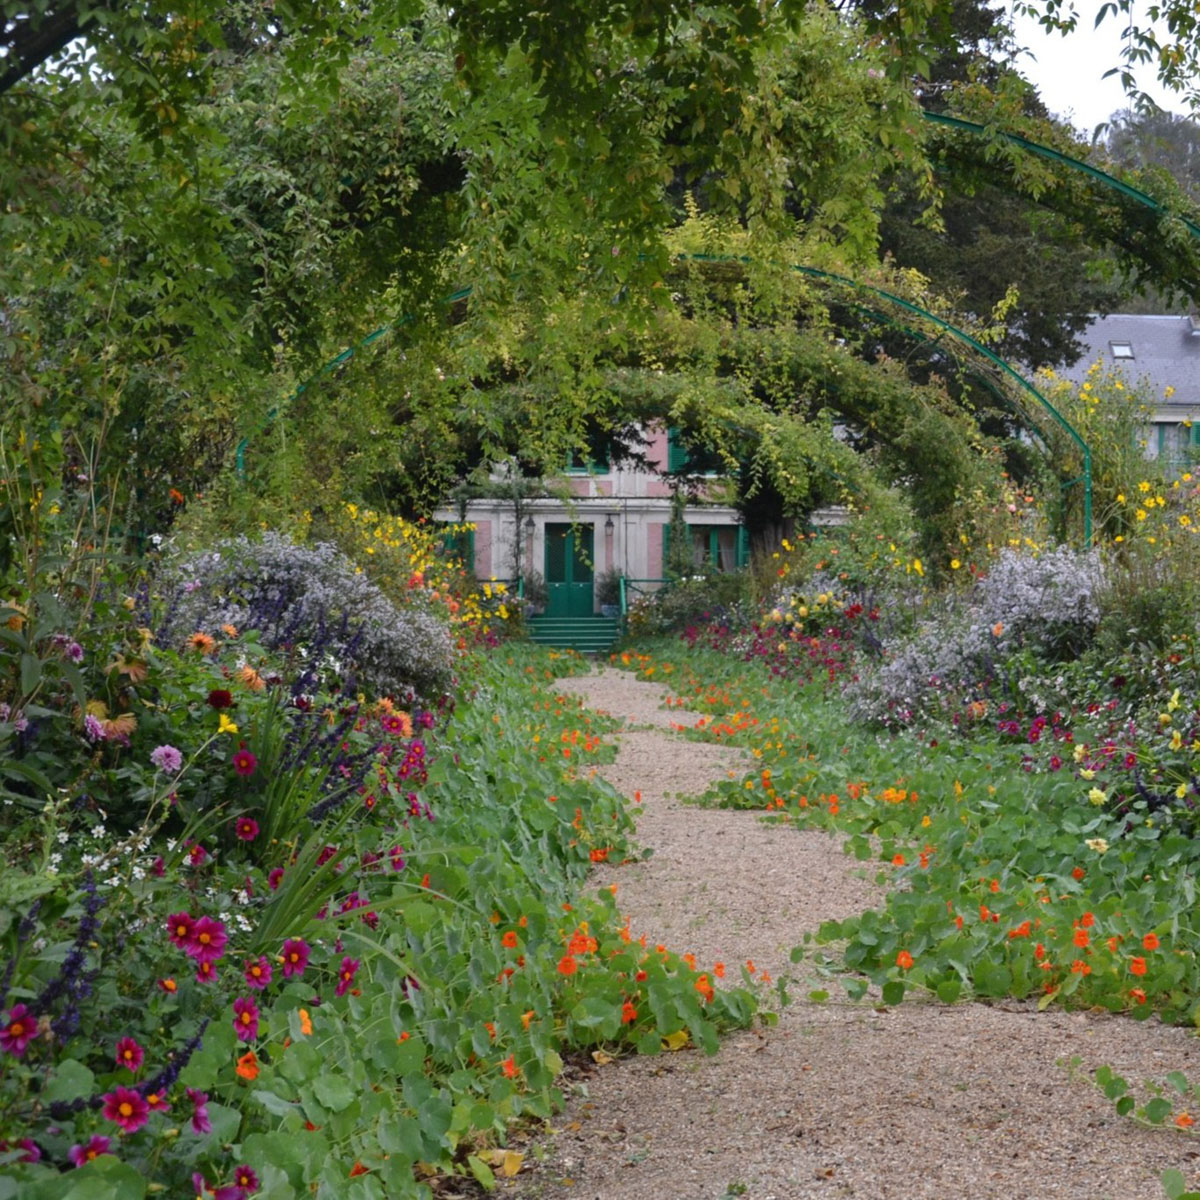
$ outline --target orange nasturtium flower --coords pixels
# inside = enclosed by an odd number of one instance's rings
[[[1084,878],[1086,873],[1083,867],[1076,866],[1071,873],[1073,878],[1077,881],[1082,881]]]
[[[502,945],[506,948],[513,949],[518,945],[518,936],[515,931],[509,930],[502,937]]]
[[[310,1014],[306,1009],[301,1008],[298,1010],[301,1033],[306,1036],[311,1036],[313,1029]]]
[[[906,950],[901,950],[898,954],[896,960],[896,965],[902,969],[907,970],[913,966],[914,960],[911,954]]]
[[[1131,997],[1138,1005],[1145,1004],[1147,999],[1146,994],[1141,988],[1132,988],[1130,994]]]
[[[638,1015],[636,1007],[629,1001],[624,1001],[622,1008],[622,1023],[631,1024],[635,1022]]]
[[[1073,941],[1075,946],[1080,947],[1087,947],[1090,942],[1090,936],[1084,928],[1079,928],[1074,931]]]
[[[256,1054],[251,1050],[237,1059],[236,1074],[240,1077],[249,1081],[256,1079],[259,1073],[259,1066]]]
[[[1144,957],[1135,957],[1131,959],[1129,966],[1130,972],[1136,976],[1145,976],[1147,969],[1146,961]]]
[[[570,976],[576,973],[578,967],[575,959],[572,954],[567,954],[560,959],[557,965],[557,969],[558,973],[564,976]]]
[[[1152,951],[1158,949],[1160,944],[1159,937],[1152,932],[1145,935],[1142,940],[1144,948],[1148,951]]]
[[[518,1069],[515,1063],[515,1056],[511,1055],[501,1064],[504,1075],[509,1078],[515,1077],[518,1073]]]

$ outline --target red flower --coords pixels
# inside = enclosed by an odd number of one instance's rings
[[[209,693],[206,701],[208,705],[218,710],[232,707],[234,702],[231,691],[225,689],[213,689]]]
[[[1145,935],[1142,940],[1144,948],[1148,951],[1152,951],[1158,949],[1160,944],[1159,937],[1152,932]]]
[[[110,1153],[111,1139],[100,1135],[93,1135],[85,1145],[76,1144],[72,1146],[68,1152],[68,1158],[77,1167],[81,1167],[97,1157]]]
[[[575,974],[578,968],[575,959],[572,955],[567,954],[560,959],[557,965],[557,970],[561,975],[568,976]]]
[[[203,959],[197,962],[196,976],[195,977],[198,982],[207,984],[215,981],[217,977],[214,961],[207,959]]]
[[[243,1189],[248,1193],[252,1192],[258,1189],[260,1185],[260,1181],[253,1169],[247,1165],[240,1165],[234,1169],[234,1182],[236,1186]]]
[[[1130,972],[1136,976],[1144,976],[1147,971],[1147,965],[1144,957],[1135,957],[1131,959],[1129,966]]]
[[[233,1022],[237,1038],[244,1042],[252,1041],[258,1036],[259,1011],[252,999],[240,997],[233,1002],[234,1017]]]
[[[1077,881],[1081,881],[1084,879],[1086,872],[1082,867],[1076,866],[1071,873],[1073,878]]]
[[[515,1063],[515,1056],[511,1055],[501,1064],[504,1075],[509,1078],[515,1077],[518,1073],[518,1069]]]
[[[117,1064],[128,1069],[135,1074],[140,1068],[144,1060],[144,1051],[137,1041],[131,1037],[124,1037],[117,1042],[115,1051]]]
[[[344,956],[338,971],[338,981],[335,991],[337,996],[342,996],[352,985],[355,976],[361,965],[360,960]]]
[[[177,946],[186,950],[191,942],[195,923],[194,919],[188,912],[181,912],[168,916],[166,924],[170,941]]]
[[[258,823],[253,819],[249,817],[240,817],[235,824],[235,834],[238,839],[247,842],[252,841],[259,835],[260,829]]]
[[[512,949],[517,947],[518,943],[518,936],[515,931],[509,930],[502,937],[502,945],[506,948]]]
[[[273,891],[277,889],[284,875],[284,869],[280,867],[276,867],[271,870],[268,875],[268,888]]]
[[[257,1078],[260,1069],[255,1053],[251,1050],[242,1055],[237,1061],[235,1072],[239,1077],[251,1081]]]
[[[285,978],[302,975],[308,963],[310,955],[310,948],[303,939],[288,939],[284,944],[282,950],[282,971]]]
[[[249,987],[256,990],[264,990],[272,980],[273,969],[268,958],[260,955],[257,959],[250,960],[246,965],[244,971],[244,978]]]
[[[243,747],[232,756],[232,763],[237,774],[244,777],[248,777],[254,774],[257,766],[257,758],[249,751]]]
[[[37,1020],[24,1004],[16,1004],[9,1011],[6,1024],[0,1027],[0,1048],[16,1057],[22,1057],[29,1043],[37,1033]]]
[[[216,961],[222,957],[227,941],[227,935],[224,924],[218,920],[204,915],[195,922],[191,935],[185,948],[189,955],[201,961]]]
[[[177,994],[178,988],[176,981],[172,978],[162,978],[157,981],[157,985],[159,989],[168,994]]]
[[[147,1102],[137,1091],[119,1086],[114,1091],[103,1096],[104,1105],[103,1114],[105,1118],[116,1123],[125,1133],[134,1133],[145,1125],[150,1111]]]
[[[636,1008],[630,1001],[625,1001],[622,1007],[622,1023],[631,1024],[636,1021],[638,1013]]]
[[[911,954],[906,950],[901,950],[898,954],[896,960],[896,965],[902,969],[907,970],[913,966],[914,960]]]

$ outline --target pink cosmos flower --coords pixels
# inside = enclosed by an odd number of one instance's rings
[[[187,912],[181,912],[167,916],[166,925],[170,941],[181,949],[187,949],[191,942],[195,925],[195,919]]]
[[[237,774],[243,777],[248,777],[254,774],[258,761],[254,754],[243,747],[233,754],[231,761]]]
[[[249,961],[246,965],[244,971],[244,976],[247,986],[255,990],[263,990],[270,984],[273,974],[273,969],[269,960],[265,955]]]
[[[335,990],[337,996],[343,996],[352,985],[355,976],[361,965],[360,960],[344,956],[338,971],[338,982]]]
[[[110,1153],[111,1139],[101,1135],[93,1135],[85,1145],[74,1144],[68,1152],[69,1159],[77,1167],[81,1167],[95,1158]]]
[[[24,1151],[17,1161],[30,1164],[39,1162],[42,1158],[42,1150],[33,1139],[26,1137],[17,1140],[15,1145]],[[5,1153],[13,1148],[6,1139],[0,1139],[0,1153]]]
[[[135,1090],[119,1086],[113,1092],[105,1094],[102,1098],[104,1102],[103,1113],[105,1118],[117,1124],[124,1132],[132,1134],[145,1125],[149,1115],[149,1107],[144,1098]]]
[[[258,823],[254,819],[247,817],[240,817],[235,824],[235,833],[237,838],[243,841],[249,842],[258,837],[260,830]]]
[[[280,867],[276,867],[271,870],[268,875],[268,886],[271,891],[277,890],[279,884],[282,880],[284,873],[284,869]]]
[[[209,1188],[202,1173],[194,1172],[192,1178],[195,1196],[202,1199],[207,1196],[215,1200],[246,1200],[246,1191],[236,1185],[226,1185]]]
[[[9,1011],[6,1022],[0,1029],[0,1049],[16,1057],[22,1057],[29,1043],[37,1034],[37,1019],[24,1004],[16,1004]]]
[[[233,1003],[234,1018],[233,1022],[237,1038],[244,1042],[254,1041],[258,1034],[259,1010],[253,1001],[248,998],[239,997]]]
[[[194,1132],[198,1134],[206,1134],[211,1132],[212,1128],[207,1109],[208,1094],[191,1088],[186,1088],[187,1099],[193,1103],[193,1111],[191,1119],[191,1125]]]
[[[190,864],[194,866],[202,865],[208,859],[208,852],[202,845],[196,843],[191,846],[188,856]]]
[[[284,944],[282,950],[282,972],[285,978],[302,975],[308,963],[310,955],[310,948],[303,939],[288,939]]]
[[[217,978],[217,974],[214,962],[208,959],[204,959],[197,962],[197,968],[195,977],[198,982],[206,984],[214,982]]]
[[[196,921],[190,938],[185,948],[190,955],[200,961],[216,961],[222,957],[227,941],[227,936],[224,924],[216,919],[204,915]]]
[[[115,1055],[118,1066],[125,1067],[135,1074],[141,1067],[144,1060],[144,1050],[135,1039],[127,1036],[120,1039],[116,1045]]]

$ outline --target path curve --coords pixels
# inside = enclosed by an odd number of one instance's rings
[[[783,1010],[777,1027],[730,1034],[715,1057],[691,1051],[651,1058],[630,1057],[577,1076],[568,1108],[525,1155],[533,1167],[505,1185],[505,1194],[530,1200],[657,1200],[743,1196],[753,1200],[1041,1200],[1161,1200],[1160,1172],[1173,1166],[1200,1188],[1200,1139],[1123,1120],[1092,1086],[1057,1064],[1078,1055],[1087,1069],[1107,1063],[1131,1080],[1158,1078],[1175,1068],[1200,1081],[1200,1042],[1193,1031],[1097,1013],[1036,1012],[1031,1005],[906,1003],[896,1008],[799,1002]],[[641,792],[637,840],[655,851],[653,858],[596,872],[597,884],[618,883],[618,905],[636,933],[696,956],[699,966],[747,960],[776,976],[806,929],[879,903],[883,897],[832,835],[765,825],[752,813],[696,809],[677,801],[746,761],[727,748],[688,741],[670,728],[680,718],[660,707],[666,689],[610,668],[561,683],[561,689],[625,721],[616,761],[602,773],[629,797]]]

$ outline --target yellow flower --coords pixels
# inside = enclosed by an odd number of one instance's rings
[[[1142,508],[1138,508],[1135,513],[1135,516],[1138,521],[1143,521],[1147,518],[1147,514]]]
[[[1179,750],[1182,746],[1182,737],[1178,729],[1174,730],[1173,731],[1170,744],[1171,750]]]
[[[1094,769],[1081,769],[1079,773],[1081,778],[1088,781],[1092,780],[1095,775]]]
[[[1091,804],[1099,807],[1107,802],[1107,794],[1101,789],[1094,787],[1088,791],[1088,798]]]
[[[1151,484],[1147,481],[1140,481],[1137,486],[1140,492],[1147,493],[1151,491]]]
[[[219,720],[218,733],[223,734],[235,734],[239,731],[237,724],[230,720],[223,711],[219,715]]]
[[[952,570],[957,570],[961,568],[961,563],[959,559],[955,558],[951,560],[950,565]]]
[[[1168,712],[1174,712],[1180,707],[1181,699],[1181,693],[1179,688],[1176,688],[1173,693],[1168,702],[1167,707]]]
[[[1088,839],[1085,843],[1088,848],[1100,854],[1104,853],[1108,850],[1109,846],[1108,842],[1102,838]]]
[[[1123,493],[1119,493],[1116,498],[1118,503],[1125,503],[1126,499],[1125,495]]]
[[[1175,789],[1175,794],[1178,799],[1184,799],[1188,790],[1188,786],[1186,783],[1182,783]]]
[[[1081,762],[1085,756],[1086,751],[1084,745],[1077,745],[1074,750],[1073,754],[1074,762]]]

